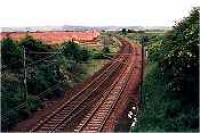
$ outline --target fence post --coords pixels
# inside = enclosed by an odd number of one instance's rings
[[[23,62],[24,76],[24,81],[23,79],[24,83],[23,81],[24,85],[24,92],[23,90],[24,96],[23,97],[27,105],[28,94],[27,85],[27,77],[26,64],[26,50],[24,45],[23,47]]]

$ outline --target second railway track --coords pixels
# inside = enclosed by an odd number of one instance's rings
[[[80,132],[84,131],[85,132],[89,131],[96,132],[102,132],[105,124],[107,120],[111,114],[119,99],[130,78],[130,76],[133,71],[134,67],[133,63],[135,62],[135,58],[133,58],[127,57],[127,59],[125,63],[127,63],[126,67],[124,67],[117,78],[109,88],[107,92],[98,102],[88,114],[83,118],[79,124],[74,130],[76,132]],[[129,54],[125,55],[131,56],[131,48],[126,49],[128,50],[130,54],[128,55]]]

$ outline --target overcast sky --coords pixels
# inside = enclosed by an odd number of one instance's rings
[[[137,25],[146,26],[172,26],[175,20],[178,20],[183,17],[188,15],[193,6],[199,6],[199,0],[0,0],[1,7],[0,8],[0,27],[27,26],[42,26],[53,25],[74,25],[97,26],[113,25],[124,26],[133,26]]]

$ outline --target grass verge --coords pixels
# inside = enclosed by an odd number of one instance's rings
[[[138,121],[135,127],[130,129],[132,133],[133,132],[141,132],[146,131],[144,132],[151,131],[149,132],[175,131],[193,131],[197,132],[199,130],[195,127],[198,127],[197,123],[198,119],[198,109],[196,109],[191,106],[187,105],[183,105],[179,99],[175,97],[169,92],[168,91],[165,77],[162,75],[158,66],[158,63],[150,63],[152,64],[148,64],[148,72],[145,78],[143,86],[143,92],[144,98],[143,109],[140,110],[138,117]]]

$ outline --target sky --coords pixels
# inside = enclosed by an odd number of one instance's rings
[[[187,16],[192,8],[192,7],[196,6],[200,6],[199,0],[0,0],[1,5],[0,10],[0,27],[13,27],[36,26],[50,26],[71,25],[94,26],[106,26],[110,25],[117,26],[170,26],[174,25],[175,20],[179,20],[185,16]]]

